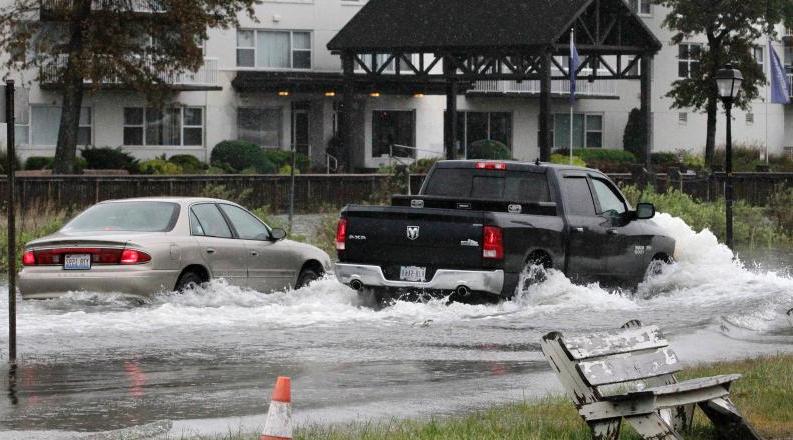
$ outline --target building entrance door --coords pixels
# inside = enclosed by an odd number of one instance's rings
[[[306,155],[307,157],[311,157],[309,138],[310,123],[309,116],[309,103],[294,103],[292,107],[291,127],[292,145],[297,152]]]

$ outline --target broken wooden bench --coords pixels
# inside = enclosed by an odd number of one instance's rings
[[[594,439],[618,440],[622,419],[628,421],[643,438],[663,440],[683,439],[682,434],[691,427],[695,406],[699,406],[714,425],[722,439],[762,439],[744,419],[728,397],[731,383],[741,378],[740,374],[734,374],[700,378],[679,382],[674,375],[682,369],[678,358],[657,326],[644,327],[636,320],[628,322],[620,329],[583,335],[563,335],[556,331],[543,336],[541,343],[543,352],[578,411],[590,428]]]

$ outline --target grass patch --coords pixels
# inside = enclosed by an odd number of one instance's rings
[[[295,432],[295,440],[460,440],[481,439],[506,440],[591,439],[590,433],[570,401],[561,397],[548,397],[538,400],[498,406],[460,416],[425,420],[390,420],[379,422],[359,422],[343,425],[298,427]],[[696,366],[683,372],[680,379],[741,372],[745,376],[735,384],[732,391],[732,400],[760,433],[770,440],[793,437],[793,355],[779,355],[738,361]],[[693,432],[684,437],[688,440],[716,440],[716,435],[708,421],[698,409]],[[223,436],[195,437],[189,438],[220,440],[256,440],[260,434],[243,434],[235,433]],[[620,438],[624,440],[638,440],[641,438],[625,423]]]

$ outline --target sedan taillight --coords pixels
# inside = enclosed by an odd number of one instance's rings
[[[36,264],[36,258],[34,252],[30,251],[26,251],[23,255],[22,260],[22,264],[25,266],[32,266]]]
[[[121,254],[120,261],[121,264],[139,264],[148,262],[151,260],[151,256],[149,254],[133,249],[124,249]]]

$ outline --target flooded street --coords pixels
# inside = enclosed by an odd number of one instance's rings
[[[631,318],[663,327],[683,361],[696,362],[793,351],[793,323],[785,312],[793,307],[793,279],[788,271],[793,259],[789,252],[741,252],[739,261],[707,231],[696,235],[681,221],[662,214],[655,219],[677,239],[677,262],[639,286],[636,292],[607,291],[596,285],[574,285],[559,272],[551,272],[547,281],[517,294],[514,300],[492,305],[447,304],[442,300],[420,303],[399,302],[377,311],[359,304],[356,293],[329,277],[299,291],[266,294],[230,287],[220,281],[186,294],[162,294],[141,305],[114,295],[75,293],[57,300],[20,302],[18,313],[20,362],[15,389],[0,399],[0,438],[30,438],[37,431],[48,431],[46,438],[64,437],[75,431],[104,431],[166,420],[172,421],[171,434],[256,431],[263,423],[271,385],[279,374],[293,378],[294,411],[297,423],[325,423],[376,418],[451,414],[496,403],[526,399],[561,390],[539,349],[539,337],[550,331],[587,331],[618,326]],[[0,322],[7,323],[6,290],[1,291]],[[3,360],[7,359],[7,334],[4,327],[0,335]],[[9,375],[5,361],[1,367],[4,378]]]

